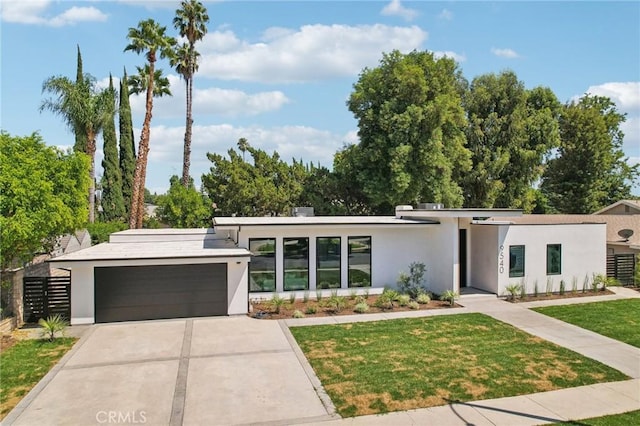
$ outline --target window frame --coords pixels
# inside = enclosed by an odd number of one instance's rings
[[[338,251],[338,287],[329,287],[326,289],[337,289],[342,288],[342,238],[339,236],[317,236],[316,239],[316,289],[321,289],[320,272],[322,269],[320,266],[320,250],[319,252],[320,243],[319,245],[320,240],[338,240],[338,245],[337,243]]]
[[[525,276],[526,268],[525,269],[526,263],[526,245],[509,245],[509,278],[517,278]],[[513,271],[512,262],[512,249],[516,248],[521,248],[522,256],[522,267],[521,271]]]
[[[253,241],[259,241],[272,240],[273,242],[273,290],[251,290],[251,279],[252,267],[250,266],[254,263],[250,260],[248,269],[249,276],[248,289],[250,293],[272,293],[277,291],[277,258],[278,254],[277,245],[277,238],[273,237],[258,237],[254,238],[249,238],[249,250],[251,254],[251,258],[254,258],[254,253],[251,249],[251,245]]]
[[[556,243],[554,244],[547,244],[546,253],[546,275],[562,275],[562,244]],[[550,256],[550,249],[557,248],[559,253],[558,268],[558,272],[551,271]]]
[[[283,291],[304,291],[309,290],[310,284],[310,247],[309,245],[310,241],[310,237],[283,237],[282,244],[283,248],[282,252],[283,280]],[[306,287],[302,289],[287,289],[287,274],[286,259],[287,261],[286,253],[287,241],[291,241],[293,240],[306,240],[306,260],[307,264],[306,271]]]
[[[372,242],[373,238],[370,236],[363,235],[359,236],[347,236],[347,284],[348,288],[371,288],[373,280],[372,279]],[[350,243],[352,239],[365,239],[366,237],[369,241],[369,250],[368,255],[369,263],[368,261],[369,269],[369,281],[368,285],[362,286],[352,286],[351,273],[351,247]]]

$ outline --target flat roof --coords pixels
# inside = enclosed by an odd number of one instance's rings
[[[214,226],[299,226],[304,225],[308,226],[317,225],[389,225],[429,225],[438,224],[438,222],[433,220],[407,219],[401,219],[394,216],[333,216],[285,217],[280,216],[276,217],[215,217],[213,220]]]
[[[157,259],[192,258],[249,257],[251,252],[243,248],[232,248],[216,246],[209,241],[170,241],[168,242],[147,242],[141,243],[137,242],[125,243],[103,243],[81,250],[50,259],[49,262],[66,262],[112,260]]]
[[[411,218],[415,219],[424,217],[429,218],[436,218],[440,217],[445,218],[476,218],[504,217],[521,216],[522,214],[522,210],[516,209],[504,209],[482,208],[453,208],[451,209],[396,209],[396,215],[403,218]]]

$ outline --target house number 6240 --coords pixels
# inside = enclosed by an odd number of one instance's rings
[[[504,273],[504,247],[505,246],[501,245],[499,247],[499,254],[498,258],[499,262],[499,272],[500,274]]]

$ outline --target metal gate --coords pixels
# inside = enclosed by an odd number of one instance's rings
[[[616,278],[623,285],[630,285],[634,284],[634,276],[636,264],[635,256],[632,252],[627,254],[615,254],[607,255],[607,276]]]
[[[49,316],[59,314],[69,321],[71,314],[71,277],[24,277],[23,283],[24,323],[35,323],[41,318],[46,318]]]

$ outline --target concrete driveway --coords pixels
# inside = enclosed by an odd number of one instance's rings
[[[83,424],[218,425],[320,421],[332,418],[332,404],[324,397],[326,408],[314,387],[317,383],[305,360],[296,355],[297,348],[288,341],[288,331],[275,321],[256,320],[245,317],[213,318],[137,322],[97,325],[90,328],[68,356],[9,414],[2,424],[30,425],[39,424],[76,425]]]

